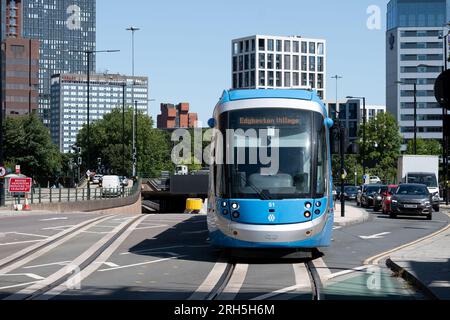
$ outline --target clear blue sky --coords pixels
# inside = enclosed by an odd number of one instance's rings
[[[387,0],[281,0],[277,1],[271,0],[229,0],[225,1],[211,0],[131,0],[127,1],[111,0],[97,0],[97,49],[120,49],[121,53],[99,54],[97,58],[97,70],[131,74],[131,34],[124,29],[131,25],[142,28],[136,35],[136,74],[148,76],[150,80],[150,98],[157,100],[150,103],[151,114],[155,117],[159,112],[159,104],[163,102],[173,103],[190,102],[192,111],[199,113],[200,120],[206,123],[223,90],[231,86],[231,39],[244,36],[258,34],[281,35],[300,35],[306,37],[327,39],[328,54],[327,65],[328,99],[335,99],[335,80],[330,78],[337,73],[344,77],[339,82],[339,97],[350,95],[366,96],[369,104],[385,104],[385,37]],[[371,30],[367,28],[367,8],[371,5],[378,5],[381,9],[381,30]]]

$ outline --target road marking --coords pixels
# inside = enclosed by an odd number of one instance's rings
[[[0,243],[0,246],[7,246],[20,244],[33,243],[44,241],[43,239],[41,240],[34,240],[22,241],[16,242],[4,243]]]
[[[35,280],[41,280],[45,279],[44,277],[31,273],[19,273],[17,274],[1,274],[0,276],[3,277],[21,276],[25,276]]]
[[[4,287],[0,287],[0,290],[4,290],[9,289],[21,287],[31,285],[36,283],[39,281],[32,281],[34,282],[23,283],[15,285],[8,286]]]
[[[177,255],[169,258],[160,259],[152,261],[148,261],[140,263],[132,264],[123,266],[113,267],[106,269],[97,270],[100,272],[103,272],[117,270],[122,269],[135,267],[145,265],[157,263],[166,261],[171,260],[177,259],[183,257],[185,257],[185,255],[181,256]]]
[[[217,297],[217,300],[233,300],[239,292],[245,280],[248,271],[249,265],[247,264],[236,264],[232,275],[227,285],[224,289],[222,293]]]
[[[312,261],[313,264],[320,278],[323,283],[327,280],[331,273],[330,269],[328,267],[323,259],[324,258],[320,258]]]
[[[40,220],[40,222],[44,222],[55,221],[64,220],[68,220],[68,218],[66,217],[62,217],[58,218],[52,218]]]
[[[183,248],[186,246],[171,246],[169,247],[154,248],[150,249],[136,250],[137,251],[125,252],[119,254],[122,255],[137,254],[144,253],[158,251],[158,250],[160,251],[168,249]]]
[[[334,278],[349,274],[356,272],[365,270],[371,267],[372,266],[362,266],[360,267],[359,267],[347,270],[342,271],[328,275],[327,280],[334,279]]]
[[[335,226],[334,225],[333,230],[337,230],[342,229],[342,226]]]
[[[13,234],[27,236],[31,237],[48,238],[49,236],[40,235],[34,234],[25,233],[15,232],[6,232],[8,233],[4,233],[4,235]]]
[[[388,232],[383,232],[385,233],[381,233],[368,236],[360,236],[358,237],[364,240],[377,239],[381,239],[385,238],[383,237],[392,233]]]
[[[53,227],[43,228],[40,230],[46,230],[44,231],[50,230],[63,231],[67,229],[76,226],[74,225],[69,225],[65,226],[61,226]]]
[[[114,268],[114,267],[118,267],[120,266],[112,262],[106,262],[98,261],[100,262],[95,262],[95,264],[103,265],[103,264],[109,267]]]
[[[139,230],[152,229],[159,228],[168,227],[168,225],[151,225],[153,226],[139,227],[134,230]]]
[[[67,265],[71,263],[71,261],[65,261],[61,262],[58,262],[45,264],[29,266],[24,267],[24,269],[29,269],[45,267],[51,266],[55,266],[55,265],[59,266],[63,266]]]

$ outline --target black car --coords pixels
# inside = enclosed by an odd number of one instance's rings
[[[367,208],[374,207],[375,203],[376,197],[380,195],[380,192],[382,185],[367,185],[364,189],[362,194],[361,197],[361,206]]]
[[[358,188],[354,186],[346,186],[344,189],[344,195],[346,200],[356,200],[358,192]]]
[[[392,197],[390,217],[395,218],[399,215],[403,215],[426,216],[428,220],[432,220],[433,209],[432,206],[433,199],[426,185],[418,184],[401,184],[396,193]]]

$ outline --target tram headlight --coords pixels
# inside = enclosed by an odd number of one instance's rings
[[[226,209],[222,211],[223,215],[226,215],[224,216],[228,215],[229,211]]]
[[[307,213],[306,211],[304,215],[305,217],[306,218],[311,218],[311,212],[307,211]]]
[[[238,210],[240,206],[239,205],[238,203],[233,203],[232,202],[231,207],[233,210]]]
[[[238,212],[233,212],[232,216],[233,216],[234,219],[238,219],[240,217],[240,213]]]
[[[319,201],[317,202],[316,203],[316,207],[321,207],[322,205],[323,204]]]
[[[225,208],[228,206],[228,203],[225,201],[222,202],[222,207]]]
[[[305,208],[307,209],[311,209],[312,208],[312,204],[308,202],[305,204]]]
[[[322,214],[321,213],[321,211],[319,210],[315,210],[315,214],[318,215]]]

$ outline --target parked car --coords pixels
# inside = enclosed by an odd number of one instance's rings
[[[367,208],[373,207],[375,204],[375,199],[379,194],[380,190],[382,186],[380,185],[368,185],[362,193],[361,198],[361,206]]]
[[[377,194],[374,195],[374,211],[377,212],[382,208],[383,198],[389,188],[387,185],[384,185],[380,187],[380,189]]]
[[[418,184],[403,184],[399,186],[399,187],[395,195],[392,196],[392,199],[390,215],[391,218],[395,218],[400,215],[426,216],[428,220],[432,220],[433,211],[432,204],[432,196],[429,191],[426,185]]]
[[[382,181],[381,180],[378,176],[370,176],[369,180],[370,184],[381,184]]]
[[[356,200],[358,192],[358,188],[354,186],[346,186],[344,189],[344,195],[347,201],[348,200]]]
[[[399,186],[397,185],[390,185],[389,184],[388,189],[382,196],[383,197],[381,211],[382,209],[383,214],[389,214],[391,211],[391,205],[392,197],[396,192]]]
[[[104,176],[102,180],[102,197],[117,197],[121,195],[122,193],[122,187],[121,182],[119,176],[113,175],[109,175],[111,176]]]

